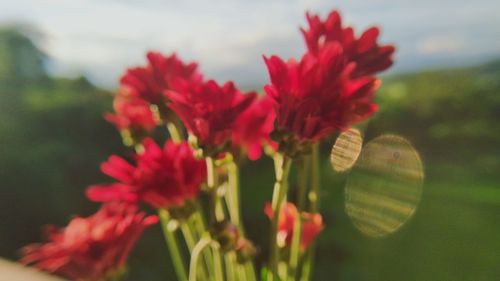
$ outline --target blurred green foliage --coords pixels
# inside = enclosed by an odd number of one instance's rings
[[[24,242],[40,240],[40,232],[37,228],[44,224],[51,222],[62,224],[66,222],[69,214],[89,211],[83,196],[83,187],[97,180],[102,180],[96,165],[111,151],[118,151],[121,141],[112,128],[101,119],[102,113],[110,107],[111,95],[91,85],[85,78],[69,79],[50,78],[45,72],[44,67],[45,55],[37,48],[29,37],[13,29],[2,29],[0,33],[0,185],[0,222],[0,250],[4,256],[14,257],[15,252]]]
[[[315,280],[375,281],[427,280],[481,280],[492,281],[500,279],[500,186],[500,131],[497,123],[500,118],[500,61],[477,67],[429,71],[386,77],[377,95],[381,111],[366,125],[365,140],[386,133],[394,133],[408,138],[421,153],[427,175],[423,198],[415,216],[400,232],[383,239],[371,239],[360,234],[351,224],[344,210],[343,185],[348,174],[336,174],[331,169],[327,159],[333,139],[323,145],[322,211],[327,227],[320,237]],[[17,259],[17,251],[22,245],[42,240],[40,227],[48,223],[64,225],[72,214],[90,215],[98,206],[85,201],[84,191],[87,185],[107,181],[97,167],[112,153],[127,154],[115,129],[102,119],[102,114],[111,108],[111,94],[94,86],[84,78],[66,79],[50,77],[45,71],[46,56],[36,46],[36,37],[28,31],[19,32],[17,28],[0,28],[0,256]],[[262,211],[263,204],[270,198],[273,180],[272,164],[268,158],[255,162],[247,162],[242,172],[244,218],[250,237],[265,249],[268,223]],[[130,261],[130,280],[174,280],[172,268],[162,242],[159,226],[148,231],[134,251]]]
[[[44,53],[37,48],[32,40],[26,36],[20,33],[20,29],[34,37],[37,37],[36,32],[28,27],[19,27],[4,28],[0,30],[0,78],[12,81],[19,81],[36,80],[46,76],[43,64],[45,57]]]

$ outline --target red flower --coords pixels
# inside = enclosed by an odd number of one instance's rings
[[[167,91],[166,94],[171,100],[169,107],[176,112],[183,121],[189,131],[197,137],[202,147],[208,150],[217,150],[226,145],[230,140],[237,118],[249,107],[256,96],[255,92],[244,94],[236,88],[233,82],[227,82],[223,86],[219,86],[215,81],[211,80],[203,84],[188,91],[181,91],[180,93],[172,91]]]
[[[285,62],[276,55],[265,59],[270,76],[271,84],[265,86],[265,91],[275,102],[277,132],[291,133],[300,141],[318,141],[335,131],[348,128],[351,124],[361,121],[369,117],[376,111],[377,107],[373,102],[373,93],[378,85],[377,80],[368,77],[352,80],[350,76],[355,65],[347,62],[339,43],[330,43],[319,49],[317,54],[306,53],[299,62],[292,60]]]
[[[340,43],[349,62],[355,62],[356,66],[352,74],[353,77],[358,77],[366,75],[372,75],[388,68],[393,64],[392,56],[395,50],[394,46],[390,45],[379,45],[377,41],[379,34],[379,29],[376,27],[372,27],[363,32],[359,38],[356,38],[352,27],[346,27],[342,26],[342,20],[338,11],[332,11],[323,22],[318,15],[306,14],[309,26],[309,30],[301,29],[310,52],[314,54],[318,53],[320,49],[333,42]]]
[[[283,237],[287,246],[291,245],[293,237],[293,232],[296,219],[300,214],[302,221],[302,231],[300,244],[301,246],[301,250],[306,250],[309,245],[313,242],[317,235],[321,232],[324,227],[322,217],[319,213],[309,213],[303,212],[301,215],[293,203],[288,202],[282,205],[280,212],[278,224],[278,235]],[[265,206],[264,211],[270,220],[273,218],[273,212],[271,204],[267,203]]]
[[[141,137],[150,133],[156,126],[155,114],[152,111],[150,105],[156,105],[162,118],[173,118],[166,109],[164,102],[167,101],[163,94],[164,90],[176,90],[179,88],[185,88],[186,84],[192,86],[196,85],[202,82],[202,76],[197,70],[197,63],[184,64],[175,54],[166,57],[159,53],[155,52],[147,52],[148,64],[144,67],[137,67],[129,69],[122,77],[120,81],[120,89],[114,100],[114,106],[115,114],[109,113],[105,115],[106,120],[114,124],[120,131],[127,130],[131,132],[133,137]]]
[[[200,190],[200,186],[206,180],[206,169],[205,162],[194,157],[193,152],[187,143],[176,144],[171,141],[167,141],[162,149],[151,139],[143,140],[144,152],[136,155],[136,164],[134,165],[117,156],[111,156],[101,167],[102,172],[120,182],[107,185],[98,185],[90,187],[87,191],[87,195],[90,200],[101,202],[122,200],[131,202],[143,201],[157,208],[165,208],[181,206],[188,200],[196,197]]]
[[[32,244],[23,248],[23,257],[21,261],[25,264],[31,264],[42,270],[50,272],[72,280],[83,281],[104,280],[103,278],[117,273],[125,267],[126,260],[134,245],[146,227],[157,222],[157,216],[146,216],[143,212],[137,213],[136,207],[125,204],[112,203],[103,205],[98,212],[86,218],[76,217],[71,220],[68,226],[58,230],[55,226],[48,227],[47,234],[49,242],[42,244]]]
[[[250,107],[245,111],[241,115],[237,121],[237,124],[233,132],[233,145],[244,148],[247,152],[249,159],[254,160],[259,159],[262,153],[262,149],[265,144],[270,145],[275,148],[277,144],[271,140],[270,135],[274,127],[275,115],[273,107],[273,102],[267,95],[258,100],[254,101]]]
[[[115,114],[109,113],[105,113],[105,119],[116,126],[119,131],[128,130],[135,133],[149,133],[155,128],[157,124],[154,113],[152,111],[149,103],[141,99],[127,95],[125,90],[121,90],[115,97],[113,105]]]
[[[197,63],[192,63],[186,64],[179,59],[175,53],[166,57],[160,53],[156,52],[147,52],[148,64],[144,67],[137,67],[128,69],[122,77],[119,84],[130,91],[131,95],[142,99],[156,105],[162,105],[164,100],[163,92],[166,90],[176,90],[185,83],[201,83],[202,79],[202,75],[197,70]]]

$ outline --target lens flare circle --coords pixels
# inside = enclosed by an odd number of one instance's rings
[[[350,129],[340,134],[332,148],[330,156],[330,162],[332,167],[334,171],[341,172],[347,171],[349,169],[354,165],[361,151],[363,142],[361,134],[358,130],[354,128],[350,128]]]
[[[356,228],[366,235],[373,237],[382,237],[395,232],[412,217],[421,198],[424,175],[422,162],[418,153],[409,141],[399,136],[391,135],[382,135],[369,142],[363,149],[347,180],[345,191],[345,210]]]

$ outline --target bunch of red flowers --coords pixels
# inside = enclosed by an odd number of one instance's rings
[[[309,29],[301,29],[305,39],[308,49],[299,61],[291,59],[286,62],[275,55],[265,59],[271,80],[271,84],[265,86],[265,92],[275,101],[276,121],[275,131],[280,133],[277,138],[281,149],[293,155],[301,144],[320,141],[338,130],[345,130],[355,123],[365,120],[374,114],[377,108],[373,101],[373,95],[380,82],[373,76],[378,72],[384,70],[391,66],[394,47],[389,45],[383,46],[377,44],[378,28],[373,27],[364,32],[359,38],[355,37],[353,29],[342,25],[341,18],[337,11],[333,11],[328,15],[327,19],[323,21],[316,15],[307,14]]]
[[[24,255],[22,262],[32,264],[41,269],[58,274],[72,280],[100,280],[104,278],[122,274],[125,269],[126,260],[133,246],[146,227],[157,222],[157,216],[147,216],[142,212],[137,212],[137,207],[128,204],[118,203],[104,204],[98,212],[88,217],[76,217],[72,219],[68,226],[61,229],[51,226],[47,228],[47,235],[49,242],[45,244],[34,244],[26,246],[23,250]]]
[[[91,186],[87,191],[88,198],[94,201],[103,202],[115,201],[144,202],[155,208],[167,208],[184,205],[186,201],[195,198],[200,190],[201,184],[206,180],[206,167],[204,162],[195,158],[192,150],[187,143],[176,144],[171,141],[167,141],[162,149],[151,139],[144,139],[143,144],[143,152],[135,156],[137,164],[134,166],[119,156],[111,156],[101,167],[102,172],[120,182],[114,184]]]
[[[279,280],[283,278],[278,271],[277,262],[283,261],[283,250],[291,254],[288,274],[298,280],[301,264],[296,256],[304,255],[324,227],[322,218],[317,209],[316,197],[304,195],[313,192],[313,183],[306,183],[299,186],[297,203],[286,202],[288,174],[292,163],[311,157],[317,144],[339,130],[346,130],[355,123],[365,120],[374,114],[377,108],[373,100],[374,92],[380,83],[374,75],[391,66],[394,46],[378,44],[379,29],[372,27],[357,37],[351,27],[343,25],[339,13],[333,10],[325,20],[316,15],[307,14],[308,27],[301,29],[308,48],[300,59],[284,60],[277,56],[263,57],[271,80],[264,88],[266,95],[261,97],[254,92],[243,93],[233,82],[219,83],[213,80],[206,80],[199,71],[196,63],[185,63],[174,54],[166,56],[156,52],[148,52],[146,65],[129,69],[122,77],[114,102],[114,113],[106,113],[105,118],[116,126],[123,136],[125,143],[135,149],[129,160],[113,155],[100,167],[103,173],[113,178],[116,182],[91,186],[87,191],[88,199],[105,204],[96,214],[86,218],[75,217],[64,229],[49,231],[49,243],[26,246],[22,261],[44,270],[75,280],[115,280],[123,270],[128,254],[144,229],[158,219],[138,211],[142,202],[159,211],[167,241],[179,279],[185,281],[187,276],[174,232],[182,228],[192,257],[188,277],[204,280],[206,275],[220,276],[216,261],[221,253],[247,257],[231,264],[231,258],[226,260],[226,268],[244,266],[248,275],[255,274],[251,258],[256,249],[244,235],[239,206],[237,170],[245,155],[252,160],[260,159],[264,151],[275,160],[276,180],[272,204],[266,205],[265,212],[271,221],[270,260],[265,269],[269,280]],[[162,124],[168,128],[170,138],[161,145],[153,137]],[[207,255],[199,255],[199,249],[211,245]],[[205,259],[207,267],[197,266],[198,259]]]

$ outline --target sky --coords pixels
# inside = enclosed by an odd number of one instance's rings
[[[500,57],[500,1],[496,0],[364,0],[309,0],[152,0],[0,0],[0,24],[22,23],[32,25],[44,35],[39,43],[50,58],[49,69],[54,75],[63,76],[84,75],[100,86],[108,88],[116,87],[118,79],[127,67],[144,64],[146,50],[156,50],[168,54],[176,51],[185,61],[198,61],[206,76],[221,81],[234,80],[241,86],[260,86],[269,79],[261,56],[275,54],[284,58],[299,57],[306,50],[298,27],[305,25],[305,10],[325,16],[333,8],[340,10],[346,23],[353,24],[358,34],[364,29],[372,25],[379,25],[382,30],[381,42],[394,44],[398,47],[392,72],[404,72],[420,69],[474,64]]]

